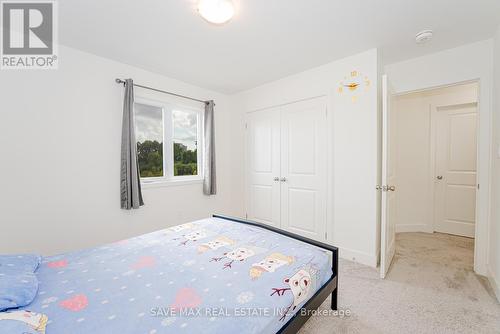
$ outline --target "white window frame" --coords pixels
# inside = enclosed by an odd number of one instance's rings
[[[203,121],[204,112],[202,108],[197,108],[183,104],[164,101],[153,100],[149,98],[135,97],[135,103],[157,107],[162,109],[163,130],[163,177],[149,177],[141,178],[141,186],[145,188],[162,186],[181,185],[203,183],[203,154],[204,144]],[[173,126],[172,111],[174,110],[193,112],[197,114],[197,175],[174,176],[173,135]]]

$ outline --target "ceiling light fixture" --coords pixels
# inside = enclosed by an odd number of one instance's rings
[[[419,44],[423,44],[431,40],[433,36],[433,31],[431,30],[424,30],[416,34],[416,43]]]
[[[235,11],[233,3],[231,0],[199,0],[198,5],[198,11],[201,16],[206,20],[211,23],[216,24],[223,24],[228,22],[234,15]]]

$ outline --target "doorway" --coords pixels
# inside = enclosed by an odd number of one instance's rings
[[[387,142],[385,146],[389,154],[387,170],[391,170],[391,184],[386,184],[388,195],[382,195],[391,198],[391,206],[384,209],[392,214],[386,216],[386,225],[393,227],[395,233],[412,232],[441,233],[474,239],[475,234],[477,191],[477,176],[478,100],[478,82],[471,82],[410,93],[388,96],[388,107]],[[381,258],[381,272],[387,272],[389,267],[383,268]]]

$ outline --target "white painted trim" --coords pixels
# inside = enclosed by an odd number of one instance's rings
[[[378,264],[378,256],[367,254],[369,253],[362,252],[355,250],[342,247],[338,247],[339,249],[339,256],[344,259],[355,262],[363,264],[371,267],[376,268]]]
[[[201,184],[203,183],[203,179],[198,177],[194,178],[179,180],[178,179],[172,180],[166,180],[162,179],[158,181],[151,182],[147,182],[141,181],[141,185],[142,189],[160,188],[164,187],[181,186],[196,184]]]
[[[478,78],[474,79],[459,81],[452,83],[447,83],[447,84],[431,86],[419,89],[407,90],[399,91],[395,93],[394,92],[394,96],[398,96],[410,94],[415,93],[420,93],[434,90],[443,88],[447,88],[462,85],[463,85],[480,82]]]
[[[296,103],[315,99],[325,97],[327,97],[327,94],[319,94],[321,95],[316,95],[299,99],[294,99],[287,101],[283,103],[276,104],[272,104],[264,107],[253,109],[245,111],[246,114],[254,112],[262,111],[274,108],[281,107]]]
[[[145,188],[153,188],[171,186],[186,185],[196,183],[200,183],[203,179],[203,164],[204,136],[203,120],[204,116],[204,110],[200,108],[196,108],[182,103],[174,103],[171,99],[159,100],[152,99],[138,95],[133,102],[137,103],[161,108],[162,112],[163,134],[163,169],[164,175],[161,177],[153,177],[141,178],[141,186]],[[198,166],[197,175],[174,176],[173,148],[171,144],[173,143],[173,119],[172,114],[175,109],[186,112],[191,112],[197,114],[197,164]]]
[[[498,301],[500,302],[500,282],[495,276],[491,268],[489,268],[487,277],[490,284],[493,290]]]
[[[327,134],[327,190],[326,194],[327,198],[326,233],[327,233],[326,242],[334,245],[334,205],[335,201],[334,194],[334,178],[335,174],[334,161],[334,132],[333,130],[335,125],[334,120],[332,100],[325,95],[326,99]]]
[[[243,129],[244,133],[244,143],[243,141],[244,149],[244,166],[243,170],[244,176],[244,190],[243,194],[244,198],[244,210],[245,210],[244,214],[246,219],[248,218],[249,206],[249,189],[250,185],[249,178],[249,157],[248,146],[249,148],[248,127],[249,117],[248,113],[244,113],[243,117],[244,121]]]
[[[397,224],[395,228],[396,232],[397,233],[416,232],[433,233],[433,231],[432,227],[427,224]]]
[[[474,254],[474,270],[477,274],[484,275],[487,271],[488,260],[490,245],[489,246],[491,217],[491,200],[492,171],[491,173],[492,153],[491,146],[493,138],[493,123],[491,120],[493,116],[493,106],[492,102],[494,94],[490,91],[490,101],[486,102],[482,97],[485,84],[485,80],[478,78],[477,122],[478,122],[477,138],[478,152],[477,150],[476,183],[480,185],[476,193],[476,212]],[[487,152],[487,161],[482,161],[481,156],[481,150],[484,148]],[[481,141],[481,134],[487,130],[488,136],[488,141]],[[483,110],[485,104],[489,104],[490,109],[488,114],[486,109]],[[488,120],[488,127],[483,125],[483,119]],[[479,218],[484,209],[484,221]],[[486,182],[482,182],[481,176],[487,178]]]
[[[443,221],[439,227],[434,228],[435,231],[440,233],[451,234],[465,237],[474,238],[475,234],[475,224],[466,222],[455,221],[453,222]]]
[[[436,184],[435,180],[436,176],[436,144],[437,132],[436,125],[437,113],[438,111],[436,106],[430,103],[429,108],[429,155],[430,153],[428,170],[429,182],[428,186],[429,204],[429,210],[428,214],[429,224],[427,228],[430,232],[430,233],[434,232],[435,227],[436,215],[435,198],[436,200],[435,192],[436,194]]]

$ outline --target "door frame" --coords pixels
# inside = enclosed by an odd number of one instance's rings
[[[419,89],[396,92],[393,96],[398,96],[456,86],[467,84],[476,83],[478,88],[477,101],[477,146],[476,159],[477,163],[476,170],[476,182],[478,185],[483,175],[482,164],[480,158],[481,147],[488,147],[490,159],[486,162],[487,166],[486,174],[488,175],[488,184],[480,186],[476,194],[475,231],[474,254],[474,272],[487,276],[487,264],[489,237],[488,226],[489,228],[491,191],[490,192],[491,176],[490,169],[491,153],[490,142],[481,141],[481,133],[486,130],[481,127],[482,112],[481,105],[481,91],[482,87],[480,78],[467,80],[446,84],[427,87]],[[430,174],[434,174],[435,170],[435,138],[430,137],[430,144],[431,156],[429,170]],[[430,187],[431,190],[429,196],[432,224],[434,230],[434,183]],[[480,220],[480,212],[486,208],[487,214],[484,220]],[[481,188],[486,190],[486,198],[480,201]],[[430,129],[430,136],[436,130],[431,120]],[[432,109],[430,109],[430,116],[433,117]],[[484,237],[480,231],[485,230]],[[490,140],[491,142],[491,123],[490,126]],[[435,182],[432,178],[429,182]]]

